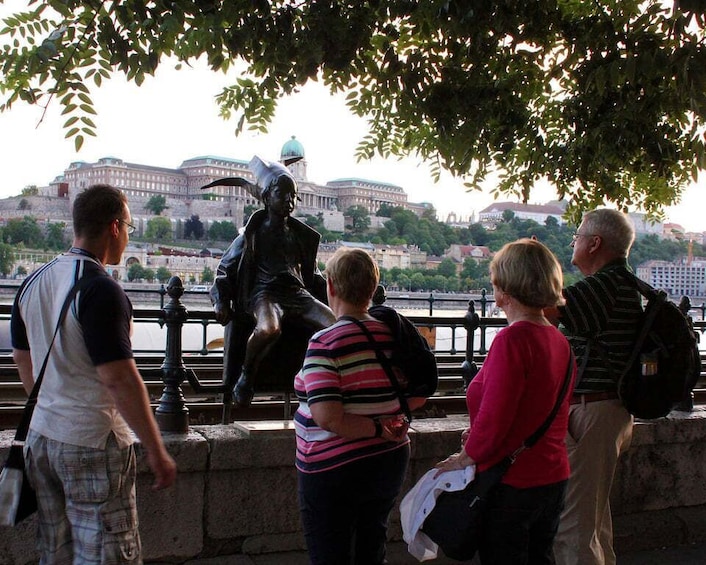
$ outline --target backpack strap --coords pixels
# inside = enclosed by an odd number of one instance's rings
[[[667,293],[656,289],[646,282],[637,277],[634,273],[626,269],[624,278],[643,296],[651,303],[644,316],[641,321],[640,331],[636,338],[630,355],[624,369],[617,380],[619,394],[620,392],[620,385],[625,376],[637,360],[643,345],[651,329],[655,318],[660,308],[667,300]]]
[[[408,404],[390,361],[381,350],[380,346],[366,326],[362,322],[355,318],[350,316],[343,316],[341,318],[352,322],[358,326],[368,340],[377,357],[378,361],[385,371],[398,397],[401,408],[410,422],[412,421],[412,415]]]
[[[654,320],[660,309],[667,299],[666,293],[654,289],[639,279],[635,278],[635,282],[644,284],[652,291],[650,296],[644,293],[638,284],[636,284],[637,289],[648,298],[651,303],[641,321],[640,331],[634,343],[634,345],[624,370],[619,377],[618,382],[618,390],[620,393],[620,384],[624,377],[636,361],[641,351],[647,337],[651,330]]]
[[[648,332],[649,331],[641,331],[628,361],[620,375],[615,380],[615,374],[606,349],[601,342],[597,340],[595,334],[585,338],[586,346],[582,360],[577,373],[577,383],[581,380],[590,357],[590,353],[592,348],[596,349],[605,365],[618,386],[620,381],[632,365]],[[610,268],[613,271],[618,272],[622,278],[642,295],[649,300],[656,299],[661,294],[647,283],[638,278],[633,272],[621,265]],[[650,325],[642,324],[642,330]]]
[[[626,269],[624,269],[622,273],[625,279],[645,297],[649,300],[655,299],[662,293],[644,281],[639,278],[632,272]]]

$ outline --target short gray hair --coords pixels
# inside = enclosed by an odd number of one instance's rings
[[[583,216],[583,222],[585,227],[591,234],[600,236],[607,247],[617,255],[623,257],[627,257],[635,238],[635,231],[633,223],[627,215],[617,210],[606,208],[592,210]]]

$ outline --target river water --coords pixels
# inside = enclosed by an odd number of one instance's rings
[[[191,323],[187,322],[182,329],[182,350],[185,356],[201,354],[204,349],[221,352],[224,327],[214,322],[205,327],[200,323]],[[136,322],[133,327],[133,347],[136,353],[162,351],[166,348],[166,328],[155,322]],[[131,300],[135,309],[160,309],[159,295],[137,292],[129,292]],[[202,311],[211,309],[210,301],[207,294],[196,294],[186,293],[182,298],[182,302],[188,311]],[[466,312],[464,300],[451,303],[435,302],[433,312],[437,315],[450,316],[462,318]],[[437,328],[436,337],[436,348],[441,351],[451,351],[451,328]],[[9,319],[0,319],[0,351],[10,352],[11,347],[9,336]],[[417,317],[428,316],[429,305],[420,300],[417,307],[398,307],[400,313]],[[461,327],[456,330],[456,350],[466,351],[466,331]],[[0,293],[0,302],[7,304],[12,304],[15,289],[5,288]],[[389,305],[397,307],[395,301],[390,300]],[[495,329],[491,328],[487,331],[494,333]],[[479,341],[476,337],[476,349]]]
[[[185,356],[199,354],[204,346],[210,351],[222,351],[222,341],[224,329],[221,325],[214,323],[208,325],[204,337],[204,326],[199,323],[187,323],[182,328],[182,349]],[[156,323],[135,323],[133,331],[133,347],[137,351],[161,350],[165,348],[166,340],[166,327],[161,327]],[[451,351],[452,332],[450,328],[439,327],[436,331],[436,351]],[[456,351],[465,351],[466,345],[466,330],[462,327],[456,328],[455,347]],[[435,312],[439,315],[462,318],[466,310],[439,310]],[[425,316],[426,312],[414,309],[400,309],[399,312],[405,315],[420,316]],[[486,348],[488,348],[498,328],[487,328],[486,333]],[[477,329],[473,348],[477,349],[480,342],[480,331]]]

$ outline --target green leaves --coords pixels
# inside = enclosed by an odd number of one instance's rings
[[[92,3],[79,1],[51,0],[6,19],[0,31],[0,112],[8,109],[18,100],[32,104],[60,103],[66,116],[66,134],[79,149],[86,135],[96,135],[90,89],[99,87],[117,71],[139,86],[167,57],[186,64],[203,56],[214,71],[228,71],[234,63],[245,63],[245,70],[216,97],[224,119],[237,118],[236,134],[246,129],[265,132],[274,117],[277,101],[311,80],[320,80],[334,93],[343,92],[350,111],[366,119],[370,129],[357,148],[356,158],[414,155],[429,162],[435,176],[444,168],[463,178],[469,189],[485,186],[492,172],[500,172],[495,191],[528,199],[535,182],[546,179],[573,201],[573,212],[610,201],[621,207],[640,206],[655,213],[678,197],[683,187],[706,166],[706,144],[702,134],[706,110],[706,56],[703,12],[696,3],[682,0],[673,7],[656,0],[598,0],[590,3],[573,0],[498,1],[490,3],[382,1],[311,2],[232,0],[228,2],[169,0]]]

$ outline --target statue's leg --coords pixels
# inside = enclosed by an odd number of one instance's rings
[[[226,424],[230,422],[231,408],[233,404],[233,388],[240,375],[243,364],[243,346],[239,344],[240,340],[244,343],[247,337],[242,335],[244,331],[242,327],[236,327],[236,322],[232,320],[227,323],[223,332],[223,382],[224,386],[223,399],[223,423]]]
[[[231,320],[224,328],[224,353],[223,382],[227,388],[231,390],[240,374],[241,368],[242,354],[239,361],[237,358],[237,334],[234,325],[234,321]]]
[[[254,310],[256,325],[248,340],[242,370],[234,391],[236,405],[243,407],[249,406],[254,395],[254,382],[256,382],[259,366],[281,334],[281,326],[282,310],[278,305],[263,299],[259,301]]]

